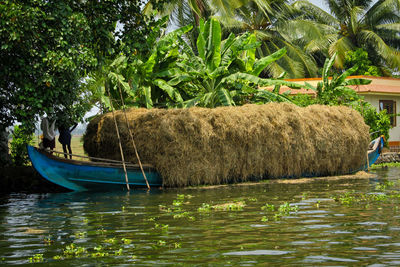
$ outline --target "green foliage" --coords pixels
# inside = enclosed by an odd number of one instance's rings
[[[132,93],[135,97],[133,103],[137,106],[144,106],[151,109],[154,105],[164,107],[169,105],[169,103],[182,103],[183,99],[179,91],[175,88],[176,80],[184,80],[186,77],[177,74],[175,69],[180,53],[179,41],[182,35],[191,30],[193,26],[186,26],[169,33],[156,40],[153,45],[153,49],[148,57],[145,58],[135,57],[132,62],[127,66],[126,76],[132,88]]]
[[[399,23],[399,16],[400,2],[396,0],[378,1],[356,1],[334,0],[326,0],[327,7],[329,8],[328,12],[314,5],[308,1],[299,0],[293,4],[301,13],[301,17],[306,19],[309,27],[301,27],[304,23],[292,30],[300,39],[306,49],[317,55],[321,53],[325,55],[335,53],[339,54],[334,64],[339,68],[343,68],[344,66],[346,52],[358,48],[362,48],[366,50],[374,65],[379,66],[383,70],[387,68],[391,68],[391,72],[396,72],[400,66],[400,61],[399,42],[398,38],[400,30]]]
[[[310,84],[306,83],[308,88],[314,90],[316,93],[316,102],[320,104],[329,105],[335,105],[348,104],[354,101],[360,99],[355,91],[348,87],[348,85],[365,85],[371,83],[371,80],[363,79],[345,79],[357,70],[358,68],[356,65],[351,68],[346,70],[341,74],[333,74],[333,76],[330,80],[329,74],[336,58],[336,53],[330,58],[326,58],[324,66],[322,70],[322,81],[317,84],[317,87],[315,87]]]
[[[11,149],[11,155],[12,161],[15,166],[21,166],[28,165],[29,161],[29,158],[27,152],[27,147],[25,147],[29,144],[32,144],[34,137],[34,135],[30,133],[31,132],[22,126],[15,125],[14,128],[12,135],[12,139],[10,143]]]
[[[18,121],[29,127],[33,132],[35,119],[39,115],[46,113],[50,116],[61,113],[65,113],[79,120],[90,107],[89,100],[81,85],[88,72],[98,68],[108,57],[119,53],[121,49],[125,51],[148,51],[150,48],[145,40],[151,34],[154,23],[154,18],[145,18],[141,11],[143,5],[142,1],[127,1],[117,0],[100,2],[91,0],[87,1],[71,0],[52,1],[38,0],[26,1],[1,1],[0,6],[0,61],[3,66],[0,71],[0,125],[9,126]],[[165,1],[152,1],[157,9]],[[117,21],[125,26],[117,30]],[[123,47],[118,44],[123,41],[127,46]]]
[[[39,263],[44,261],[43,254],[35,254],[34,256],[29,258],[29,262],[32,263]]]
[[[360,112],[364,119],[364,121],[370,128],[370,133],[375,133],[371,135],[371,139],[375,139],[381,135],[385,136],[386,140],[389,140],[389,130],[391,127],[390,116],[386,112],[386,110],[382,110],[381,112],[377,112],[376,108],[369,103],[361,100],[352,103],[352,107],[356,110]]]
[[[357,64],[358,68],[353,74],[356,75],[380,76],[382,76],[382,72],[380,70],[377,66],[372,65],[372,63],[368,57],[368,52],[361,48],[359,48],[354,51],[347,51],[345,54],[345,68],[349,68]]]
[[[262,210],[273,211],[275,210],[275,206],[273,204],[269,204],[267,202],[265,205],[261,207]]]
[[[380,206],[383,204],[397,205],[398,200],[400,199],[400,195],[397,190],[393,190],[391,187],[395,186],[395,183],[391,181],[386,181],[376,185],[375,190],[379,191],[376,193],[359,193],[354,191],[349,191],[332,197],[332,199],[341,204],[345,206],[350,206],[363,205],[367,207],[374,204]]]
[[[199,34],[197,41],[198,56],[184,40],[182,36],[191,30],[192,26],[185,26],[160,37],[165,18],[155,29],[154,35],[160,38],[151,38],[153,49],[148,53],[139,53],[132,55],[120,55],[108,65],[104,65],[102,70],[91,74],[86,87],[92,91],[94,98],[102,99],[104,105],[109,107],[109,100],[104,88],[108,86],[114,98],[120,99],[118,89],[122,89],[125,103],[132,106],[150,108],[154,106],[161,107],[188,107],[196,105],[206,107],[224,106],[249,103],[263,103],[271,101],[287,101],[288,92],[284,94],[279,94],[279,86],[284,85],[294,88],[300,88],[300,85],[279,79],[262,79],[257,76],[271,63],[282,57],[287,51],[282,49],[270,55],[257,60],[254,53],[259,45],[254,35],[249,33],[235,37],[232,33],[227,39],[222,40],[221,26],[215,19],[211,19],[206,22],[200,20]],[[257,86],[275,86],[275,91],[259,90]]]
[[[201,207],[198,208],[198,212],[205,213],[211,212],[212,207],[211,206],[211,205],[206,203],[202,203]]]
[[[281,49],[271,55],[258,59],[254,58],[256,49],[260,44],[256,39],[254,34],[246,33],[236,37],[232,32],[227,39],[222,40],[221,28],[219,22],[214,19],[210,19],[205,22],[200,19],[199,34],[197,41],[197,46],[198,56],[186,43],[182,42],[183,48],[183,61],[178,64],[179,68],[175,70],[176,75],[171,81],[175,86],[179,88],[184,92],[195,92],[195,97],[186,100],[183,106],[188,107],[197,105],[205,107],[228,106],[250,102],[288,101],[286,95],[280,95],[275,91],[259,90],[258,86],[273,86],[285,85],[294,88],[299,88],[301,87],[297,84],[277,79],[263,79],[258,77],[263,70],[271,63],[279,59],[286,53],[286,49]]]
[[[114,60],[106,62],[97,70],[91,73],[87,82],[86,87],[92,94],[93,102],[100,101],[103,107],[110,109],[110,100],[108,96],[107,88],[109,89],[112,98],[118,100],[113,104],[118,109],[121,105],[119,89],[121,89],[125,104],[131,106],[151,108],[155,105],[159,107],[164,107],[171,103],[179,103],[183,101],[179,92],[172,86],[168,82],[171,78],[172,73],[179,57],[179,46],[178,37],[191,29],[191,25],[176,30],[162,36],[162,30],[165,26],[166,17],[157,23],[152,34],[147,41],[152,48],[150,51],[143,52],[137,51],[132,55],[118,55]]]
[[[303,107],[305,107],[316,103],[316,99],[311,95],[303,94],[297,94],[289,96],[290,101],[298,106]]]
[[[400,162],[392,162],[388,163],[384,163],[374,164],[370,167],[370,170],[377,170],[385,168],[386,170],[386,168],[390,168],[394,167],[396,168],[400,168]]]

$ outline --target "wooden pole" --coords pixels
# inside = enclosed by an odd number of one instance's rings
[[[139,166],[141,170],[146,183],[148,189],[150,190],[150,186],[149,184],[142,165],[137,149],[129,124],[125,110],[125,106],[120,86],[118,86],[122,104],[123,110],[124,115],[128,130],[134,149]]]
[[[119,145],[121,156],[124,172],[125,174],[126,186],[129,192],[129,190],[130,190],[128,178],[125,162],[123,152],[120,136],[118,127],[116,119],[114,112],[114,107],[113,109],[112,101],[109,89],[108,90],[107,83],[105,86],[110,100],[110,104],[114,121],[115,126],[117,134]]]

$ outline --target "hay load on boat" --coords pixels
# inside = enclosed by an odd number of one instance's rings
[[[162,176],[164,186],[183,186],[237,182],[263,178],[314,176],[323,176],[345,174],[357,170],[366,163],[366,157],[369,140],[369,129],[358,112],[346,107],[338,107],[314,105],[304,108],[285,103],[273,103],[262,105],[247,105],[239,107],[222,107],[211,109],[203,108],[175,109],[131,109],[126,112],[142,163],[152,164]],[[89,123],[84,139],[84,148],[89,156],[120,160],[121,158],[115,127],[112,114],[105,114],[97,117]],[[136,163],[137,161],[123,113],[117,111],[116,116],[123,146],[125,160]]]

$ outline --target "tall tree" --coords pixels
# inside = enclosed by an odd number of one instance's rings
[[[367,51],[371,61],[383,68],[390,68],[397,71],[400,67],[400,0],[380,0],[376,1],[368,0],[326,0],[330,13],[326,12],[320,8],[306,1],[297,1],[292,5],[303,12],[303,24],[298,24],[290,23],[290,30],[295,33],[299,39],[303,39],[305,50],[312,53],[318,52],[328,56],[337,53],[335,65],[340,68],[343,68],[345,60],[345,53],[350,50],[355,50],[358,48],[362,48]]]
[[[287,54],[277,61],[268,66],[265,75],[277,77],[283,72],[286,72],[286,77],[290,78],[303,77],[312,77],[316,75],[317,71],[317,65],[313,58],[304,51],[299,44],[297,39],[292,38],[292,33],[287,30],[286,23],[290,20],[295,22],[298,18],[293,11],[293,9],[286,0],[266,0],[262,1],[250,1],[235,10],[235,16],[221,20],[224,26],[235,32],[242,33],[248,31],[256,35],[258,40],[262,42],[262,46],[257,50],[259,58],[270,54],[284,47],[287,49]]]
[[[115,0],[103,1],[89,0],[85,1],[73,0],[50,1],[44,0],[6,0],[0,2],[0,121],[1,128],[0,132],[17,121],[23,123],[26,129],[33,131],[34,123],[38,116],[44,114],[53,115],[57,112],[67,112],[76,119],[80,119],[88,108],[86,98],[81,86],[82,80],[90,70],[96,69],[107,56],[118,52],[120,40],[128,44],[130,51],[149,49],[143,41],[151,31],[152,19],[146,19],[141,12],[142,1]],[[121,23],[121,30],[117,30],[117,23]]]
[[[283,72],[287,72],[286,77],[314,77],[317,73],[317,65],[313,58],[302,50],[296,42],[292,42],[290,32],[286,32],[284,25],[287,20],[297,19],[293,15],[292,9],[287,0],[239,0],[233,1],[191,0],[176,0],[170,2],[164,12],[170,16],[171,24],[181,27],[190,24],[195,25],[199,25],[199,18],[207,19],[211,17],[218,19],[224,27],[222,30],[225,38],[232,32],[239,34],[250,32],[255,34],[258,40],[264,43],[257,50],[258,57],[262,57],[277,51],[282,47],[286,47],[288,52],[285,56],[270,65],[263,74],[263,76],[278,76]],[[198,34],[197,29],[186,35],[191,44],[192,48],[196,49],[195,41]]]

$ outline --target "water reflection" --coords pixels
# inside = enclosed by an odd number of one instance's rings
[[[400,213],[398,207],[400,185],[398,181],[400,170],[394,168],[377,172],[378,176],[373,178],[331,179],[316,179],[298,183],[279,183],[272,181],[256,185],[218,187],[211,189],[179,189],[121,192],[69,193],[38,195],[10,195],[0,199],[0,264],[25,264],[32,260],[60,266],[81,265],[137,264],[146,265],[241,265],[252,266],[269,263],[279,265],[313,265],[317,264],[342,265],[352,264],[371,265],[379,263],[393,265],[400,261]]]

